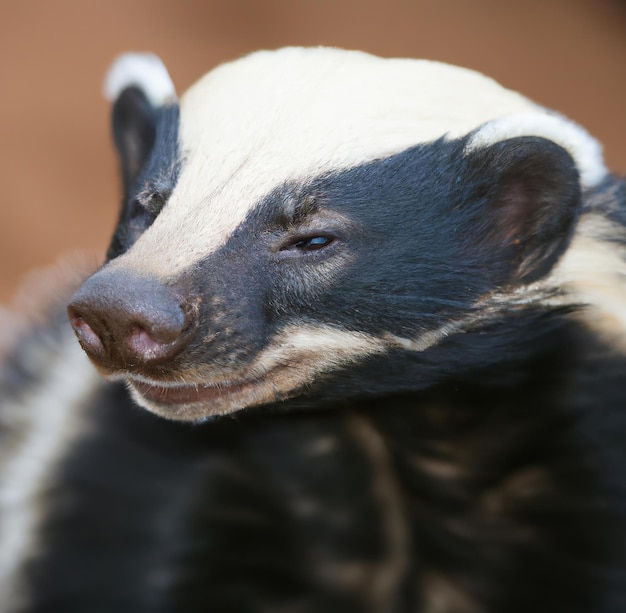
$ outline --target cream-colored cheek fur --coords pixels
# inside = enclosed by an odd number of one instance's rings
[[[162,406],[147,400],[131,386],[135,400],[149,410],[169,418],[188,420],[197,420],[207,416],[225,414],[249,407],[287,398],[299,393],[323,374],[362,360],[373,355],[385,352],[388,346],[382,339],[363,333],[347,331],[324,325],[294,325],[285,328],[273,338],[267,348],[260,353],[252,363],[221,377],[210,384],[214,389],[222,392],[209,400],[186,404]],[[203,380],[205,384],[213,380],[208,374]],[[239,386],[234,391],[227,389],[232,386]]]

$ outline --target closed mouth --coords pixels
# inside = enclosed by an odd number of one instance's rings
[[[268,372],[256,378],[232,382],[226,381],[208,384],[182,384],[162,383],[136,379],[131,377],[126,380],[136,402],[153,412],[170,419],[189,421],[197,421],[209,416],[222,415],[250,407],[269,403],[284,395],[278,389],[275,377],[280,368]]]
[[[199,384],[165,386],[155,383],[147,383],[142,381],[132,380],[130,385],[147,400],[163,405],[193,404],[200,402],[209,402],[213,400],[221,400],[254,387],[259,383],[254,381],[248,381],[237,383],[221,383],[205,385]]]

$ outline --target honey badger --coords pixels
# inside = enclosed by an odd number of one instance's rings
[[[626,183],[606,170],[599,145],[583,128],[476,73],[429,61],[386,59],[335,49],[287,49],[253,54],[209,72],[179,100],[164,65],[152,55],[128,54],[116,61],[106,80],[125,196],[105,263],[69,300],[69,325],[54,312],[47,324],[29,326],[1,364],[0,612],[335,612],[436,613],[623,612],[626,605]]]

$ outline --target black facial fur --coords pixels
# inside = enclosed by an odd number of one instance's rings
[[[280,327],[310,323],[325,324],[379,336],[390,334],[412,340],[472,311],[480,297],[539,278],[551,268],[567,245],[582,203],[577,172],[571,157],[560,147],[542,138],[515,138],[466,155],[467,138],[419,145],[394,156],[277,189],[255,208],[222,248],[195,265],[182,282],[194,296],[203,296],[197,340],[168,366],[173,372],[201,364],[211,369],[247,364]],[[424,385],[422,374],[429,372],[428,357],[402,358],[417,373],[410,379]],[[459,363],[470,369],[486,360],[478,355],[474,364],[459,351]],[[383,381],[391,374],[384,368],[373,369]],[[312,238],[317,248],[308,247]]]

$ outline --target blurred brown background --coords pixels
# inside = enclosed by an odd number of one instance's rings
[[[401,0],[110,0],[0,0],[0,65],[2,69],[2,103],[0,117],[0,302],[6,302],[26,270],[52,263],[60,254],[80,250],[103,253],[116,216],[119,191],[109,133],[107,105],[100,94],[102,77],[113,57],[125,50],[153,50],[165,60],[180,93],[210,67],[256,49],[293,45],[331,45],[364,50],[385,56],[409,56],[436,59],[474,68],[583,124],[604,143],[608,164],[615,170],[626,173],[626,5],[615,0]]]

